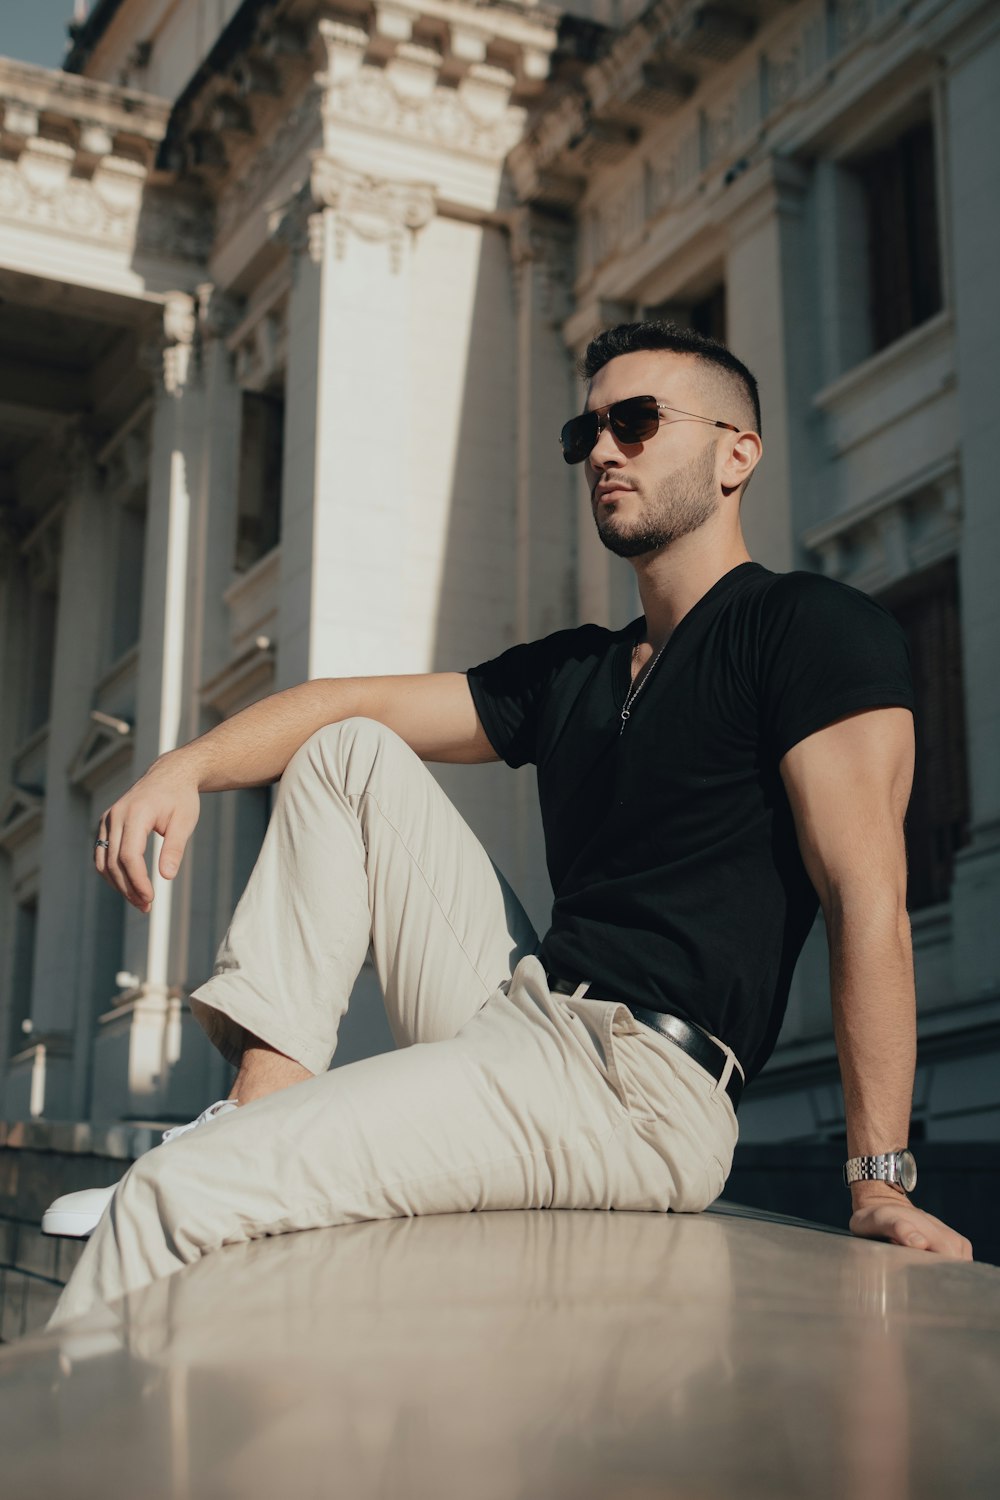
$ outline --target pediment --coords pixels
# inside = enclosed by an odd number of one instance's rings
[[[69,765],[68,774],[71,783],[92,791],[130,759],[134,741],[134,732],[121,733],[110,726],[91,722],[88,727]]]
[[[39,831],[43,817],[44,795],[41,791],[14,786],[9,792],[0,807],[0,847],[10,853]]]

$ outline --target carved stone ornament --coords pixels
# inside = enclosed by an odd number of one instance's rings
[[[179,395],[188,381],[195,347],[195,337],[198,329],[197,306],[194,296],[174,291],[166,296],[163,311],[163,384],[167,393],[174,396]]]
[[[140,211],[140,193],[125,197],[117,193],[103,191],[100,178],[71,178],[67,170],[37,171],[38,162],[29,160],[26,153],[16,162],[0,159],[0,218],[53,230],[75,239],[83,238],[113,245],[130,245],[134,239]]]
[[[313,157],[310,185],[312,200],[323,210],[329,210],[332,221],[334,250],[338,259],[343,258],[349,236],[353,234],[367,242],[388,244],[393,272],[401,268],[407,233],[423,228],[433,218],[436,208],[433,188],[429,184],[385,180],[356,171],[322,154]],[[322,253],[322,237],[317,244],[316,226],[310,223],[310,253],[315,261]]]
[[[325,136],[328,147],[339,125],[346,121],[364,125],[406,139],[423,141],[492,162],[500,162],[523,135],[526,109],[508,102],[514,79],[507,71],[473,63],[460,88],[439,87],[435,76],[442,60],[435,53],[436,66],[431,65],[429,49],[413,49],[398,57],[393,70],[360,65],[328,79],[323,105]],[[426,74],[425,86],[418,86],[415,79]],[[425,67],[416,52],[427,55]]]

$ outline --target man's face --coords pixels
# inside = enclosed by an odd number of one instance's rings
[[[584,464],[598,533],[605,546],[619,556],[632,558],[659,551],[701,526],[718,512],[720,491],[715,475],[719,430],[665,411],[656,433],[645,442],[624,445],[606,424]],[[594,376],[584,409],[591,411],[631,396],[650,395],[670,406],[708,417],[728,419],[728,413],[709,411],[697,378],[697,362],[691,357],[659,351],[641,351],[614,358]]]

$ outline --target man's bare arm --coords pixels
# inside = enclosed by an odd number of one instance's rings
[[[478,764],[498,759],[482,727],[464,673],[313,680],[261,700],[185,746],[164,755],[102,816],[98,837],[108,841],[109,849],[97,848],[95,866],[108,882],[138,909],[148,911],[154,895],[144,857],[151,832],[164,837],[158,868],[165,879],[174,877],[198,818],[201,792],[244,788],[276,781],[300,746],[322,726],[353,717],[370,717],[397,732],[423,760]]]
[[[911,937],[906,905],[906,865],[903,824],[913,778],[913,717],[903,707],[868,710],[840,720],[797,744],[783,759],[780,767],[792,809],[803,859],[822,906],[827,928],[834,1027],[844,1093],[848,1156],[878,1154],[907,1146],[916,1053],[916,1010]],[[872,1181],[852,1184],[852,1233],[884,1239],[958,1259],[972,1259],[970,1242],[934,1217],[915,1207],[892,1185]]]

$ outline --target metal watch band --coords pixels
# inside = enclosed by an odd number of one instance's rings
[[[915,1185],[916,1171],[911,1153],[904,1149],[884,1153],[851,1158],[845,1164],[843,1170],[844,1181],[847,1186],[859,1181],[883,1181],[907,1193]],[[904,1182],[904,1176],[911,1179],[908,1183]]]

